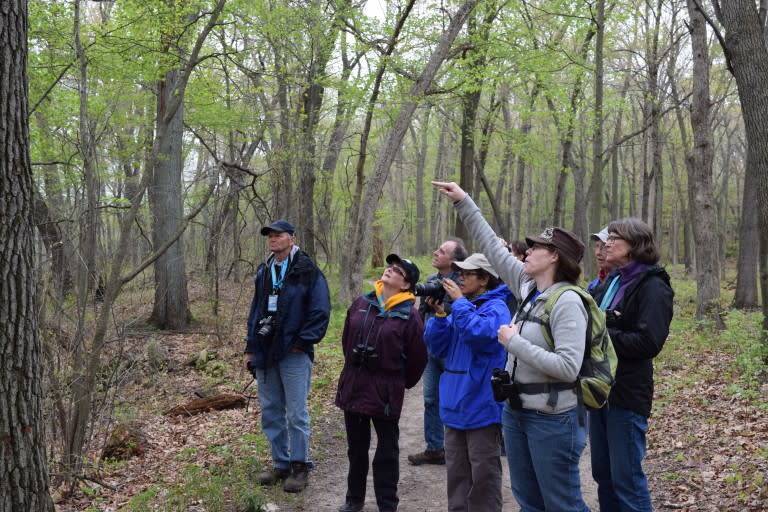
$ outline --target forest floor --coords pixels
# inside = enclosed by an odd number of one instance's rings
[[[312,456],[316,465],[305,493],[290,496],[278,488],[263,490],[252,484],[255,474],[269,464],[268,446],[259,428],[258,399],[250,400],[249,407],[185,416],[168,416],[162,412],[196,398],[195,394],[240,393],[250,378],[241,371],[242,343],[251,290],[250,283],[237,284],[222,284],[220,310],[226,312],[226,319],[210,320],[208,292],[202,287],[190,287],[197,324],[187,332],[159,332],[133,327],[125,333],[128,342],[111,356],[132,360],[108,396],[109,405],[95,426],[85,472],[87,477],[72,494],[53,488],[57,511],[230,511],[261,510],[333,512],[344,500],[347,465],[343,417],[333,404],[336,379],[341,366],[338,344],[341,323],[333,322],[326,338],[318,347],[310,403],[313,425]],[[768,384],[759,385],[757,396],[736,392],[732,352],[706,349],[695,344],[670,342],[657,363],[655,410],[650,422],[645,470],[648,475],[655,510],[710,511],[768,511]],[[423,449],[421,384],[408,391],[400,428],[401,469],[399,491],[402,512],[446,511],[445,466],[410,466],[406,455]],[[117,421],[137,427],[147,448],[141,455],[117,462],[100,460],[105,440]],[[591,510],[598,510],[595,485],[590,475],[588,451],[581,463],[583,495]],[[518,510],[511,493],[504,460],[504,510]],[[370,472],[366,512],[376,510]],[[208,361],[190,364],[205,349]],[[161,362],[157,361],[156,349],[161,346]],[[681,335],[673,331],[670,340]]]

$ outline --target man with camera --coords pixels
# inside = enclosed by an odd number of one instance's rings
[[[444,436],[444,426],[440,418],[439,409],[439,386],[440,378],[445,368],[445,360],[429,352],[427,365],[422,377],[424,402],[424,436],[427,448],[422,452],[408,455],[408,460],[413,465],[432,464],[445,465]],[[414,293],[421,298],[419,309],[425,324],[430,317],[434,315],[434,309],[426,305],[426,299],[431,298],[436,302],[442,302],[446,314],[450,314],[451,310],[452,299],[446,295],[443,285],[443,279],[447,277],[455,282],[459,282],[459,276],[452,270],[452,264],[457,261],[463,261],[467,256],[467,251],[463,241],[459,238],[448,238],[433,253],[432,265],[438,271],[428,277],[425,282],[416,285]]]
[[[271,445],[273,468],[260,474],[257,479],[260,485],[272,485],[282,482],[285,492],[300,492],[306,487],[311,463],[309,456],[310,421],[307,400],[309,391],[315,344],[321,341],[325,334],[329,320],[331,306],[328,286],[324,275],[308,255],[295,246],[295,227],[287,220],[277,220],[261,229],[261,235],[268,237],[268,247],[272,254],[256,268],[255,289],[248,320],[244,365],[257,378],[262,428]]]

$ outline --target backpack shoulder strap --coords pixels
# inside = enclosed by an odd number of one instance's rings
[[[579,295],[587,311],[587,322],[588,320],[586,340],[591,339],[592,325],[591,305],[588,303],[588,299],[594,302],[588,292],[575,285],[564,285],[555,290],[547,299],[544,306],[544,313],[541,317],[542,322],[542,327],[545,338],[551,350],[554,350],[554,341],[552,333],[550,321],[551,313],[555,304],[562,294],[567,291],[573,291]]]

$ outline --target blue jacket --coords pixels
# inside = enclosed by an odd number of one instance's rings
[[[477,297],[471,302],[463,297],[453,302],[451,314],[444,318],[434,317],[429,319],[424,337],[431,353],[446,358],[445,370],[440,378],[439,391],[440,402],[439,406],[440,416],[444,424],[452,428],[463,430],[474,429],[501,423],[501,412],[503,403],[496,402],[493,398],[490,380],[494,368],[505,368],[507,356],[503,346],[497,342],[497,333],[499,326],[512,320],[506,301],[511,293],[504,284]]]
[[[270,266],[274,256],[269,257],[267,261],[260,264],[256,271],[254,296],[249,314],[245,353],[254,354],[251,365],[257,368],[268,368],[285,357],[292,348],[296,348],[307,353],[312,361],[314,357],[314,344],[320,342],[324,336],[329,322],[331,305],[328,286],[324,275],[306,253],[298,249],[291,257],[289,265],[279,297],[273,338],[267,340],[261,339],[256,335],[259,329],[259,321],[267,315],[267,300],[272,288]]]

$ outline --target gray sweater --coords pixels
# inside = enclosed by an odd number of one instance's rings
[[[539,323],[519,320],[520,313],[513,320],[520,331],[507,342],[506,349],[510,355],[507,360],[507,370],[511,375],[516,358],[515,381],[520,383],[575,382],[580,369],[585,351],[585,336],[587,325],[587,313],[580,298],[575,292],[567,291],[558,299],[551,313],[550,323],[555,347],[554,351],[550,350]],[[499,242],[498,237],[482,215],[480,210],[470,197],[466,197],[453,205],[481,251],[519,301],[525,299],[537,284],[524,273],[524,264],[518,260]],[[577,405],[577,397],[574,389],[560,391],[555,407],[547,406],[548,394],[521,394],[523,408],[549,413],[558,413],[571,409]],[[556,289],[569,283],[559,282],[542,291],[533,303],[525,306],[525,310],[535,315],[542,315],[547,297]]]

